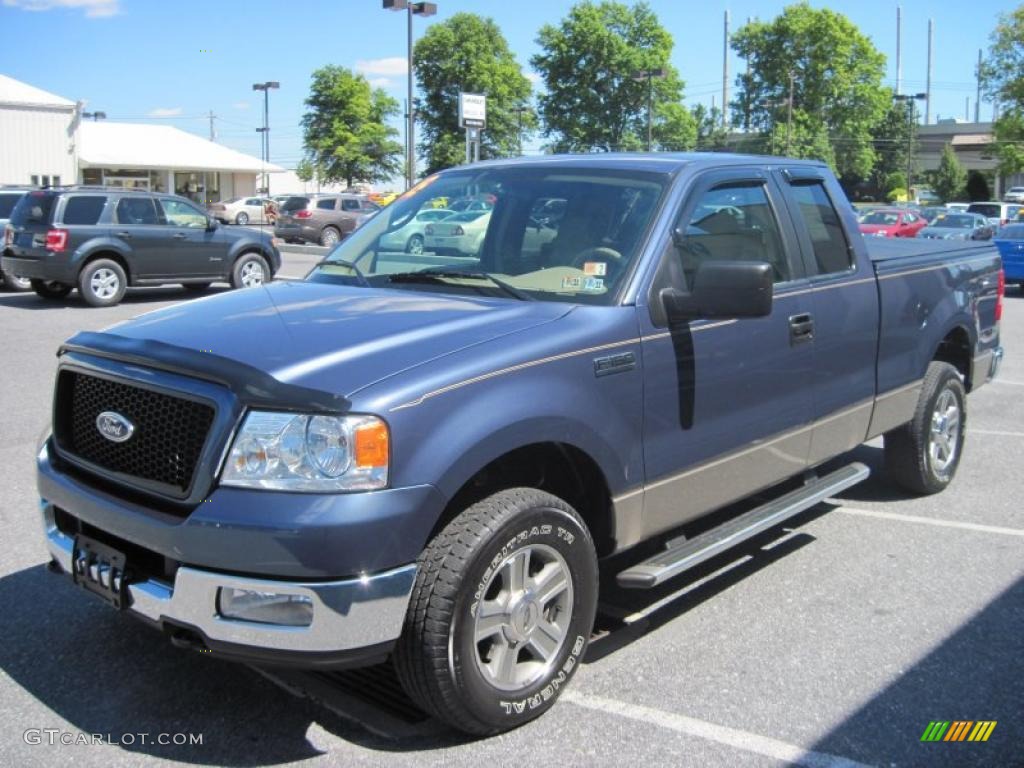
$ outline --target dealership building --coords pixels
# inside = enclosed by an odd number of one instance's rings
[[[0,184],[56,185],[73,183],[102,184],[176,193],[200,203],[255,194],[260,174],[279,173],[284,169],[171,126],[85,120],[81,102],[71,101],[0,74]]]

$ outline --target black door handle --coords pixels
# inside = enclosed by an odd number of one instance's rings
[[[814,337],[814,321],[813,316],[809,313],[803,313],[789,317],[790,335],[791,344],[797,344],[812,341]]]

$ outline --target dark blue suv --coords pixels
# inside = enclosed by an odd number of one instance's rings
[[[218,223],[186,198],[118,188],[79,186],[31,191],[16,205],[4,233],[3,272],[30,278],[32,288],[41,297],[60,300],[77,287],[83,299],[92,306],[110,306],[119,303],[127,287],[179,283],[194,291],[202,291],[215,281],[229,281],[235,288],[256,286],[271,280],[280,267],[281,256],[270,234],[246,230],[219,228]]]

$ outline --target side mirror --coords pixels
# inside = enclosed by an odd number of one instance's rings
[[[672,288],[662,289],[660,295],[670,324],[700,318],[723,318],[762,317],[771,314],[773,298],[773,269],[767,262],[749,261],[707,261],[700,264],[694,276],[692,290],[688,293]]]
[[[210,232],[214,231],[218,228],[219,224],[216,218],[211,217],[207,217],[206,231]]]

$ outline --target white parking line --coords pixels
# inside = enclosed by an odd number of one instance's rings
[[[1004,379],[996,378],[989,383],[999,384],[1003,384],[1015,386],[1019,386],[1024,387],[1024,382],[1009,381]]]
[[[937,519],[904,514],[854,508],[841,506],[841,499],[829,499],[828,503],[840,504],[834,511],[855,515],[880,519],[923,524],[986,533],[1020,537],[1024,537],[1024,529],[1009,528],[961,521]]]
[[[594,695],[568,690],[562,695],[562,701],[568,701],[581,707],[634,720],[768,757],[788,764],[818,768],[864,768],[864,764],[842,757],[808,750],[786,742],[682,715]]]
[[[1024,437],[1024,432],[1006,431],[995,430],[975,429],[971,428],[967,430],[969,434],[977,434],[993,436],[1016,437]]]

